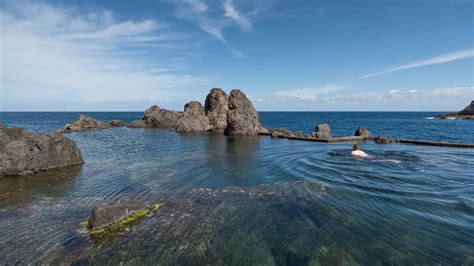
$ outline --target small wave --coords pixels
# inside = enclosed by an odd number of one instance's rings
[[[425,117],[425,119],[432,120],[433,119],[437,119],[434,117]]]

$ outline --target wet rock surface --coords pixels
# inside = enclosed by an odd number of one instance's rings
[[[355,132],[354,136],[360,136],[366,138],[364,139],[368,139],[372,138],[372,136],[370,132],[366,129],[362,127],[359,126]]]
[[[213,88],[207,96],[205,100],[205,115],[208,117],[210,125],[212,126],[214,131],[223,131],[227,127],[227,123],[228,101],[228,96],[222,89],[218,88]]]
[[[260,124],[260,120],[259,116],[257,112],[250,101],[242,91],[235,89],[231,91],[228,102],[227,126],[224,132],[227,135],[249,136],[256,135],[263,129],[262,125]]]
[[[81,152],[74,142],[59,132],[55,132],[46,134],[35,134],[18,127],[8,128],[0,124],[0,176],[11,175],[22,175],[34,173],[38,171],[64,167],[77,164],[81,164],[85,161],[83,161]]]
[[[188,133],[201,132],[205,132],[211,129],[212,127],[210,124],[209,120],[205,115],[204,109],[200,102],[196,101],[193,101],[186,104],[184,108],[185,110],[183,114],[178,119],[176,123],[177,124],[176,129],[177,132]]]
[[[96,230],[105,228],[110,225],[115,224],[126,218],[131,216],[139,212],[147,209],[146,205],[141,203],[133,202],[131,203],[122,203],[110,205],[97,205],[93,210],[91,216],[88,221],[88,228],[92,230]]]
[[[323,139],[328,139],[332,138],[332,135],[330,126],[327,124],[319,124],[315,127],[315,131],[310,135],[312,138]]]
[[[143,119],[148,127],[159,128],[163,128],[168,129],[175,130],[177,123],[178,118],[182,115],[176,112],[161,108],[155,105],[147,109],[144,113],[144,117]]]

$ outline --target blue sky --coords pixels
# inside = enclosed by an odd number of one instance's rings
[[[403,111],[460,110],[474,98],[474,2],[461,0],[367,1],[301,1],[205,0],[89,1],[15,1],[1,0],[0,5],[1,39],[1,64],[0,111],[85,111],[90,110],[142,111],[152,104],[177,110],[190,100],[203,101],[210,88],[220,87],[227,91],[239,87],[249,96],[258,110],[297,111]]]

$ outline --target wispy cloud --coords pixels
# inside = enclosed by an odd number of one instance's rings
[[[264,5],[263,5],[257,1],[251,3],[254,3],[244,12],[236,4],[233,0],[226,0],[210,2],[207,2],[203,0],[184,0],[175,2],[176,6],[176,11],[175,15],[180,19],[184,20],[196,25],[198,28],[207,33],[217,40],[223,43],[236,57],[241,58],[245,57],[245,54],[232,46],[224,36],[224,30],[229,27],[236,26],[240,27],[243,31],[248,32],[253,31],[254,26],[251,21],[256,19],[260,13],[265,11]]]
[[[2,96],[0,109],[12,108],[13,105],[27,106],[41,102],[54,108],[60,101],[80,102],[84,104],[118,101],[143,102],[151,99],[172,100],[182,96],[189,87],[200,86],[210,83],[210,78],[203,76],[199,77],[184,73],[185,67],[173,61],[167,53],[180,49],[183,38],[166,24],[155,20],[134,21],[117,19],[112,12],[105,10],[95,10],[85,13],[72,7],[26,2],[7,2],[0,12],[2,68],[1,76]],[[150,60],[150,49],[159,47],[163,54],[155,52]]]
[[[237,11],[234,5],[233,0],[225,0],[223,4],[223,5],[225,12],[225,16],[230,18],[234,21],[245,31],[249,31],[253,30],[253,26],[247,18],[243,15]]]
[[[437,64],[440,64],[458,60],[474,57],[474,49],[466,50],[453,52],[441,55],[435,57],[420,61],[395,67],[382,71],[363,75],[358,78],[360,79],[365,79],[390,73],[402,70]]]

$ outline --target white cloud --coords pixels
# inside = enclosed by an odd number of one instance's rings
[[[249,9],[247,5],[247,12],[242,12],[235,4],[233,0],[225,0],[213,2],[208,2],[201,0],[185,0],[175,2],[177,10],[175,15],[180,19],[184,20],[196,25],[201,30],[211,35],[212,37],[221,42],[238,58],[242,58],[246,57],[244,53],[233,47],[227,40],[224,35],[224,29],[237,25],[245,32],[249,32],[253,30],[252,20],[256,19],[260,13],[265,11],[264,5],[258,1],[250,2],[251,4]]]
[[[110,11],[97,10],[84,14],[75,9],[43,4],[13,2],[0,11],[1,33],[1,82],[2,98],[0,102],[0,110],[22,105],[26,110],[29,105],[38,102],[51,103],[49,108],[54,108],[54,103],[66,101],[88,104],[109,101],[121,101],[140,102],[154,99],[163,101],[176,99],[186,93],[182,90],[195,86],[201,86],[210,82],[209,77],[198,77],[182,73],[184,68],[165,56],[154,54],[151,60],[148,48],[161,48],[160,52],[179,48],[183,37],[171,31],[166,24],[154,20],[132,21],[118,21]]]
[[[365,79],[390,73],[402,70],[407,69],[415,68],[425,66],[436,64],[440,64],[458,60],[474,57],[474,49],[466,50],[453,52],[446,54],[441,55],[428,59],[408,64],[402,65],[395,67],[382,71],[374,73],[366,74],[359,77],[359,79]]]
[[[233,1],[234,0],[225,0],[223,5],[225,12],[225,16],[230,18],[236,22],[242,29],[246,31],[250,31],[253,30],[253,26],[247,18],[243,15],[238,12],[234,6]]]

